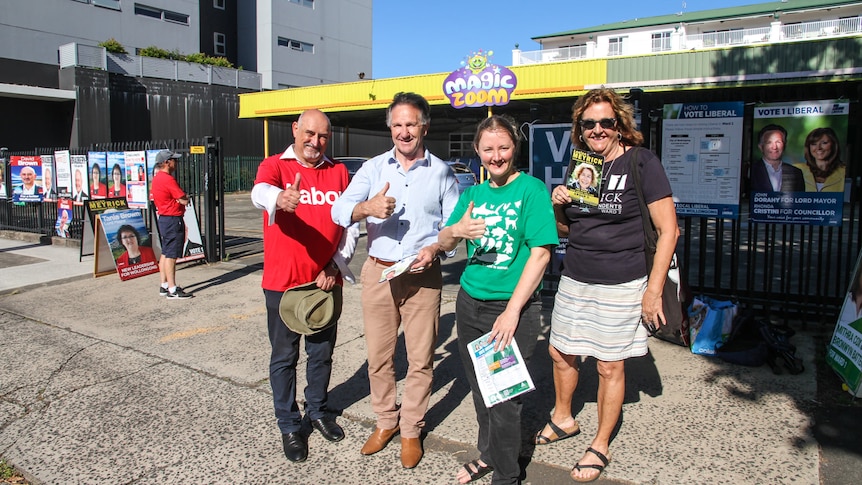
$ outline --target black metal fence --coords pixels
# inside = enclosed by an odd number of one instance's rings
[[[841,227],[827,227],[754,223],[748,217],[748,200],[741,200],[740,216],[737,220],[685,217],[680,219],[682,234],[678,246],[683,271],[694,292],[739,301],[743,306],[777,318],[816,323],[835,323],[853,270],[862,239],[862,227],[859,223],[860,205],[860,186],[851,163],[848,174],[853,182],[850,193],[854,196],[844,205],[844,219]],[[205,238],[209,239],[207,253],[218,260],[224,252],[224,222],[221,204],[224,192],[247,191],[251,189],[260,159],[256,157],[208,157],[218,151],[217,144],[210,140],[178,140],[97,145],[84,149],[73,150],[72,154],[84,154],[88,151],[120,151],[168,148],[186,154],[175,175],[194,202]],[[56,203],[15,204],[8,199],[1,202],[0,228],[49,235],[53,234],[57,213]],[[71,226],[71,238],[81,239],[84,207],[75,206],[75,223]],[[9,155],[30,155],[53,154],[54,149],[40,149],[25,153],[15,153]],[[211,146],[204,155],[190,153],[190,147],[196,145]]]

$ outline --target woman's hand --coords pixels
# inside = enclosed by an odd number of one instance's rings
[[[565,185],[559,185],[553,189],[551,196],[552,200],[552,204],[556,207],[570,204],[572,201],[568,189]]]
[[[452,232],[454,237],[461,239],[475,240],[480,238],[485,234],[486,226],[485,222],[483,218],[473,218],[472,214],[474,207],[474,202],[470,201],[468,206],[464,214],[460,220],[452,226]]]
[[[499,351],[511,344],[518,326],[520,316],[520,312],[506,308],[496,319],[492,328],[489,338],[488,343],[495,341],[494,351]]]

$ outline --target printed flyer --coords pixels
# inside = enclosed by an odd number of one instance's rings
[[[494,342],[488,342],[490,332],[467,344],[467,351],[473,363],[478,383],[485,405],[489,408],[535,389],[535,387],[518,347],[517,342],[513,339],[510,345],[498,351],[494,351]]]

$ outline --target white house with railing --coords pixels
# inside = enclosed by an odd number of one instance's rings
[[[751,5],[694,12],[685,12],[646,18],[640,18],[532,38],[543,48],[533,51],[521,51],[516,44],[511,65],[521,65],[618,56],[637,56],[663,52],[684,51],[756,44],[805,41],[821,38],[862,35],[862,0],[785,0]]]

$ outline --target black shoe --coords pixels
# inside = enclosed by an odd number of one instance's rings
[[[292,432],[282,435],[283,441],[283,447],[284,453],[287,459],[293,462],[302,462],[306,460],[308,453],[308,448],[306,438],[299,432]]]
[[[318,431],[329,441],[336,442],[342,440],[345,435],[343,430],[340,425],[339,426],[333,418],[324,417],[311,421],[312,427]]]
[[[167,297],[169,299],[186,299],[191,298],[194,296],[185,292],[181,287],[177,286],[173,292],[168,292]]]

